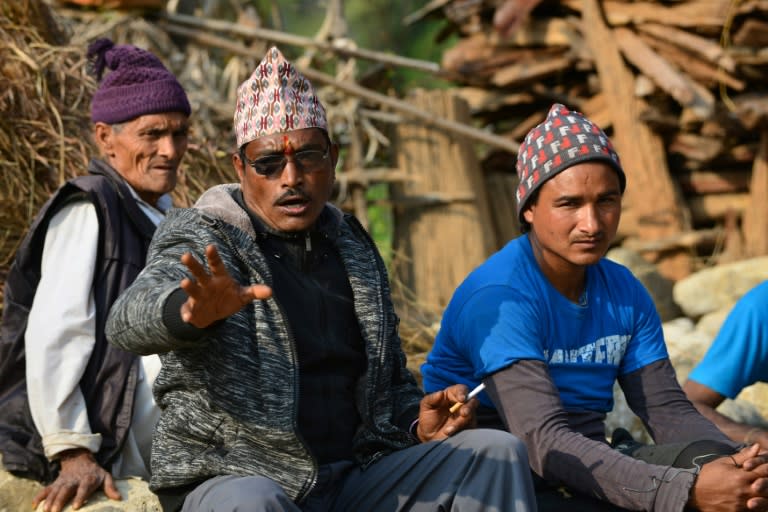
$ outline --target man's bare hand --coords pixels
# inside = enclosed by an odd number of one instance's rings
[[[695,482],[689,504],[697,510],[704,512],[737,511],[768,511],[768,457],[761,455],[759,445],[755,444],[730,457],[723,457],[704,465]]]
[[[72,509],[76,510],[83,506],[91,495],[101,489],[108,498],[114,500],[121,500],[122,498],[110,474],[96,462],[91,452],[85,449],[77,449],[63,452],[61,459],[61,471],[56,480],[38,493],[33,500],[32,506],[35,510],[41,502],[46,501],[43,508],[44,512],[60,512],[72,501]]]
[[[206,256],[210,273],[206,270],[204,266],[189,253],[185,253],[181,258],[181,262],[190,270],[195,279],[186,278],[181,281],[180,285],[190,298],[181,306],[181,316],[184,321],[199,328],[205,328],[217,321],[228,317],[237,312],[244,306],[255,300],[263,300],[269,298],[272,294],[272,289],[265,285],[242,286],[233,280],[222,261],[215,246],[209,245],[206,249]]]
[[[465,428],[474,426],[476,422],[474,414],[478,401],[474,398],[463,405],[454,413],[450,413],[451,406],[458,402],[465,402],[468,390],[465,385],[458,384],[427,395],[420,402],[419,421],[416,434],[422,442],[445,439]]]

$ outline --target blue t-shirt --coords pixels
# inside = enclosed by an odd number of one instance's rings
[[[708,387],[726,397],[733,399],[740,393],[743,388],[758,382],[768,382],[768,280],[748,292],[736,303],[723,324],[715,339],[702,360],[689,375],[690,379]]]
[[[533,255],[528,236],[524,235],[513,240],[470,274],[457,289],[444,313],[440,330],[431,351],[421,369],[425,391],[432,392],[460,382],[472,389],[484,378],[520,360],[536,360],[546,362],[566,410],[587,410],[607,412],[613,408],[613,385],[618,375],[629,373],[653,362],[668,357],[659,318],[650,295],[627,268],[605,259],[587,268],[584,305],[574,304],[554,288],[542,273]],[[486,393],[477,396],[484,406],[494,407]]]

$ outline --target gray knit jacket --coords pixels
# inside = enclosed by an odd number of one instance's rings
[[[275,298],[251,303],[232,316],[205,329],[203,335],[193,341],[172,337],[163,320],[164,303],[189,273],[179,258],[187,251],[205,263],[204,247],[214,243],[232,277],[243,285],[262,283],[272,286],[272,275],[256,241],[252,221],[231,195],[240,185],[219,185],[203,194],[193,208],[172,210],[158,228],[148,253],[148,264],[130,288],[114,303],[106,329],[110,341],[123,349],[141,354],[160,353],[163,367],[155,383],[154,394],[162,412],[153,440],[150,487],[154,490],[184,485],[219,475],[262,475],[277,481],[291,498],[299,502],[313,488],[318,466],[299,436],[297,427],[298,363],[291,328]],[[384,264],[370,237],[353,217],[347,216],[329,205],[339,221],[336,244],[347,271],[354,297],[354,304],[367,354],[367,369],[355,389],[355,400],[362,420],[353,442],[358,464],[371,464],[378,456],[416,444],[407,427],[418,414],[418,406],[423,394],[408,369],[397,330],[398,322],[391,300],[388,279]]]

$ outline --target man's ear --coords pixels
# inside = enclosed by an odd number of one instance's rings
[[[532,225],[533,221],[533,213],[532,208],[535,206],[531,205],[528,205],[523,212],[523,217],[526,222],[530,225]]]
[[[242,182],[244,177],[244,173],[245,169],[244,164],[240,157],[239,151],[234,151],[232,154],[232,164],[238,176],[238,179]]]
[[[94,126],[94,139],[103,156],[112,156],[113,144],[113,131],[111,126],[102,122],[97,122]]]

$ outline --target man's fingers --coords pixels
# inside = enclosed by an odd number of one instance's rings
[[[117,487],[110,473],[105,478],[103,487],[105,495],[112,500],[121,501],[122,497]]]
[[[75,494],[76,490],[76,487],[71,485],[59,485],[48,497],[44,508],[45,512],[61,512],[70,501]]]
[[[32,505],[33,509],[36,509],[41,502],[46,499],[49,494],[50,494],[51,490],[50,486],[46,486],[46,487],[36,494],[37,495],[33,498]]]
[[[243,291],[241,295],[241,303],[246,304],[255,300],[266,300],[272,296],[272,289],[268,286],[258,284],[260,285],[252,285],[247,287],[243,287]]]
[[[190,253],[186,253],[181,256],[181,261],[189,270],[198,282],[205,283],[210,279],[210,276],[202,264]]]
[[[768,499],[764,498],[759,498],[750,498],[747,502],[747,507],[749,510],[762,511],[768,509]]]
[[[228,274],[225,266],[216,248],[216,246],[212,245],[208,245],[205,251],[211,274],[215,275],[219,275]]]
[[[736,463],[741,466],[742,465],[749,460],[759,455],[759,445],[754,444],[741,450],[737,453],[733,455],[733,457]]]

